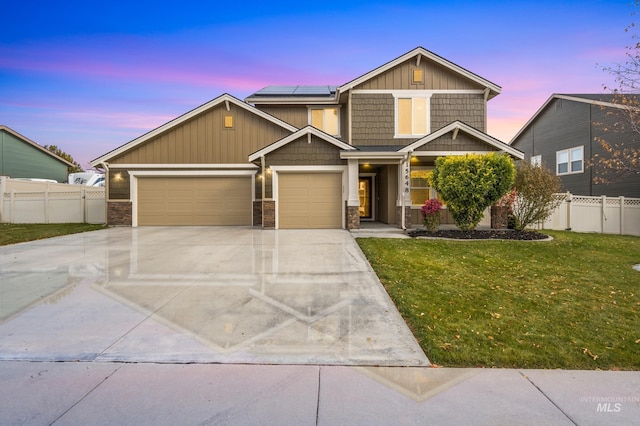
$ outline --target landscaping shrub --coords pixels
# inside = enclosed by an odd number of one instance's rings
[[[469,154],[462,156],[453,156],[441,157],[436,160],[436,166],[431,177],[431,184],[439,193],[459,228],[467,231],[475,228],[482,218],[484,210],[496,202],[512,187],[515,176],[515,167],[511,158],[506,155],[490,153],[485,155]]]
[[[557,198],[553,195],[561,191],[561,180],[556,176],[547,168],[533,165],[526,161],[521,161],[517,166],[514,187],[517,193],[517,197],[512,210],[514,225],[515,230],[522,230],[529,226],[539,222],[543,222],[550,216],[562,200]]]

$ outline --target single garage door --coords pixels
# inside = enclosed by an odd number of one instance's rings
[[[252,225],[252,207],[251,180],[250,176],[234,177],[217,177],[138,177],[138,225]]]
[[[342,228],[342,173],[278,173],[279,228]]]

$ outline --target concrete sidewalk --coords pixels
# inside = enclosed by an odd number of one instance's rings
[[[637,425],[640,418],[640,372],[560,371],[556,370],[460,369],[417,367],[362,367],[291,365],[177,364],[1,361],[0,366],[0,415],[2,425],[99,425],[114,424],[156,425],[173,424],[188,425],[211,424],[238,425],[463,425]]]

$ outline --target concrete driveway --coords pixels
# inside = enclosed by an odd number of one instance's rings
[[[422,366],[430,364],[367,262],[350,233],[342,230],[266,231],[245,227],[122,227],[8,246],[0,247],[0,360],[55,361],[116,361],[125,362],[291,364]]]

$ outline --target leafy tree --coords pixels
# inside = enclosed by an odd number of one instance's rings
[[[436,167],[431,176],[430,183],[441,196],[459,228],[466,231],[474,229],[482,218],[485,209],[489,207],[502,197],[512,186],[515,175],[515,167],[511,158],[505,155],[492,153],[484,155],[470,154],[462,156],[453,156],[441,157],[436,160]]]
[[[516,168],[516,175],[514,185],[517,195],[512,210],[512,214],[515,220],[514,229],[521,230],[535,223],[544,221],[552,214],[562,200],[553,195],[561,190],[561,181],[551,170],[545,167],[533,165],[526,161],[520,161]]]
[[[71,155],[63,151],[55,145],[44,145],[44,148],[56,155],[60,157],[73,164],[73,167],[67,167],[67,174],[84,171],[81,165],[75,161]]]
[[[640,42],[635,31],[635,23],[631,23],[624,31],[631,33],[631,45],[626,46],[626,62],[602,69],[611,74],[618,86],[611,91],[613,95],[612,102],[617,107],[608,109],[607,116],[611,125],[599,123],[603,136],[597,136],[593,139],[599,143],[603,150],[602,154],[596,153],[590,163],[594,170],[594,183],[599,184],[612,183],[629,176],[640,176],[640,94]],[[615,143],[614,140],[619,139],[621,134],[631,143]],[[636,8],[640,5],[640,1],[636,0],[633,4]],[[611,90],[605,84],[604,90]],[[637,12],[633,11],[632,16]]]

